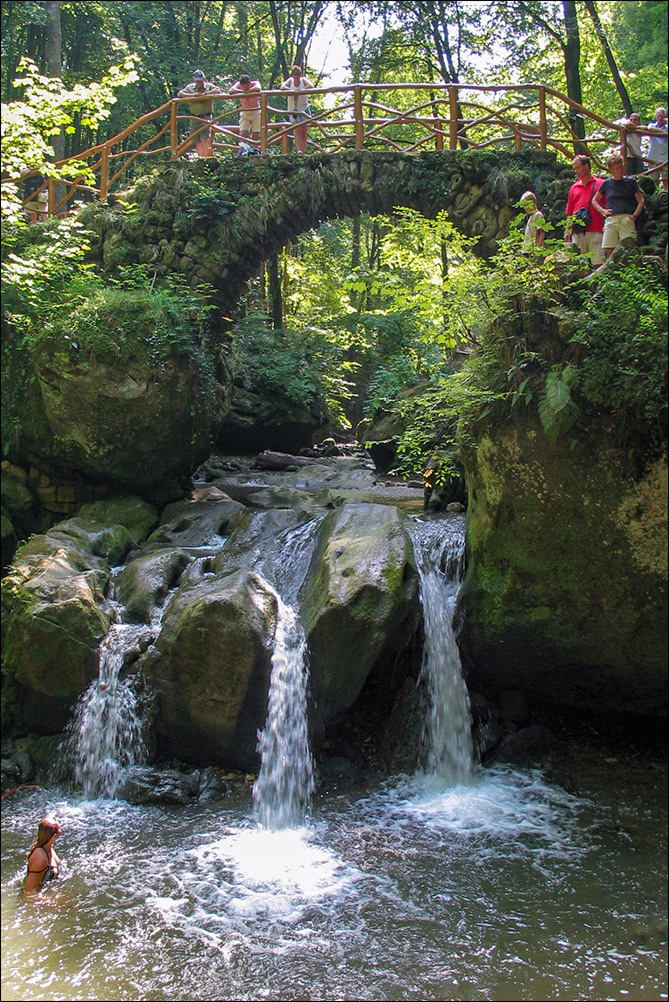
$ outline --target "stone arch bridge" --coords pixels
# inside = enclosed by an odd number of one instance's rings
[[[351,151],[343,154],[281,157],[265,155],[171,163],[118,199],[111,195],[106,205],[88,205],[83,211],[84,221],[100,235],[92,253],[110,273],[120,266],[141,263],[160,275],[175,271],[185,275],[193,288],[204,281],[216,289],[220,306],[231,316],[248,280],[256,274],[261,263],[302,233],[333,217],[353,217],[361,213],[390,214],[398,207],[409,207],[432,219],[443,209],[459,231],[478,239],[474,251],[485,258],[492,256],[518,210],[515,205],[524,189],[533,189],[546,216],[558,225],[564,217],[567,192],[574,178],[570,165],[543,150],[515,153],[444,151],[411,155],[389,152]]]

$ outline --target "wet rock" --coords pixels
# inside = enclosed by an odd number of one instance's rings
[[[136,766],[127,769],[122,783],[116,791],[116,797],[137,805],[161,803],[166,804],[186,804],[197,796],[199,788],[199,775],[197,771],[187,774],[171,769],[162,769]]]
[[[186,577],[169,601],[154,651],[145,668],[150,684],[157,691],[156,730],[162,751],[196,764],[205,760],[218,764],[232,764],[244,768],[257,766],[257,731],[264,726],[277,610],[275,595],[259,577],[247,569],[210,575],[204,578]]]
[[[129,622],[150,622],[152,611],[163,603],[169,592],[176,584],[192,558],[186,550],[174,548],[154,551],[139,555],[129,563],[119,574],[116,580],[116,596],[125,608],[124,619]]]
[[[318,764],[318,775],[319,785],[330,789],[353,786],[361,782],[363,778],[363,772],[361,768],[349,759],[339,756],[335,756]]]
[[[111,612],[103,594],[110,576],[110,565],[95,550],[115,555],[119,539],[127,539],[127,531],[104,533],[97,524],[90,534],[79,519],[56,525],[48,534],[32,537],[24,547],[11,572],[3,581],[4,656],[7,679],[15,681],[21,688],[20,711],[36,733],[53,734],[62,730],[77,699],[98,672],[98,643],[109,627]]]
[[[500,694],[498,702],[499,714],[503,719],[519,725],[526,724],[530,717],[529,710],[524,692],[518,689],[504,691]]]
[[[419,766],[422,751],[423,737],[424,701],[415,679],[408,678],[404,682],[395,699],[379,745],[379,759],[385,770],[393,774],[414,772]]]
[[[158,523],[158,513],[154,507],[135,495],[127,495],[110,498],[84,505],[79,509],[78,516],[90,522],[96,522],[108,525],[113,524],[120,524],[127,529],[132,543],[136,545],[143,543]]]
[[[504,738],[497,748],[494,756],[496,760],[522,765],[532,762],[538,762],[553,749],[556,743],[556,738],[552,731],[543,725],[536,724],[523,728]]]
[[[200,547],[209,544],[219,548],[222,544],[222,537],[229,535],[237,520],[244,512],[244,506],[233,500],[216,486],[208,485],[196,488],[190,498],[171,503],[164,509],[160,524],[148,539],[143,551],[161,549],[168,547]]]
[[[230,793],[232,788],[230,784],[222,779],[217,771],[213,767],[208,767],[200,771],[198,799],[203,802],[209,802],[218,800]]]
[[[351,503],[330,513],[325,520],[307,584],[303,607],[303,615],[310,654],[310,681],[318,720],[324,723],[355,702],[369,673],[376,664],[392,663],[397,651],[402,649],[415,629],[420,616],[416,572],[411,548],[399,510],[385,505]]]

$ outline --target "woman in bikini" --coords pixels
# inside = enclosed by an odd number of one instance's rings
[[[54,848],[54,844],[61,831],[60,824],[53,818],[46,817],[39,824],[37,838],[27,855],[27,873],[23,887],[24,893],[32,893],[38,891],[46,881],[53,880],[58,876],[60,860]]]

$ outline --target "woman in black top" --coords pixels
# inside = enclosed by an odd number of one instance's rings
[[[48,817],[41,820],[39,825],[37,838],[27,855],[27,872],[23,887],[24,893],[31,893],[39,890],[46,881],[55,879],[58,875],[60,860],[54,848],[54,844],[61,831],[59,823],[53,818]]]
[[[644,207],[644,199],[635,177],[624,177],[624,168],[622,156],[615,155],[610,157],[607,163],[612,176],[604,181],[594,195],[592,202],[593,209],[605,217],[602,246],[609,258],[617,245],[632,241],[636,244],[636,229],[635,222]],[[606,196],[607,208],[601,205],[602,196]]]

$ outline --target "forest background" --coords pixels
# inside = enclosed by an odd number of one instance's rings
[[[115,135],[137,118],[175,96],[197,66],[224,89],[244,72],[276,89],[298,61],[316,86],[328,85],[322,72],[333,37],[343,38],[336,80],[388,82],[546,83],[611,120],[637,109],[644,124],[654,118],[655,106],[666,103],[668,3],[663,0],[636,2],[422,2],[395,0],[368,3],[202,0],[75,2],[5,1],[2,5],[2,105],[3,177],[18,177],[25,168],[49,169],[50,164]],[[554,273],[518,262],[512,247],[503,247],[497,262],[481,262],[443,216],[433,221],[405,210],[393,216],[329,221],[265,263],[251,284],[224,350],[237,377],[270,393],[278,391],[299,403],[319,388],[326,393],[337,431],[345,434],[363,418],[394,411],[402,427],[397,469],[405,474],[419,468],[436,443],[447,444],[455,419],[470,406],[479,410],[496,398],[510,408],[529,405],[533,387],[528,360],[488,351],[484,371],[457,378],[455,355],[490,346],[490,324],[515,292],[550,292]],[[38,341],[55,309],[114,293],[84,263],[85,239],[65,225],[45,223],[52,233],[48,256],[27,230],[11,199],[3,199],[3,293],[7,317],[21,320],[27,348]],[[580,338],[602,338],[610,332],[611,312],[629,314],[629,339],[637,338],[642,301],[637,288],[646,289],[651,311],[644,322],[649,351],[623,386],[610,379],[626,338],[605,349],[601,370],[589,376],[568,359],[541,373],[541,394],[552,385],[553,410],[547,414],[547,427],[556,430],[573,419],[577,382],[593,403],[617,408],[657,389],[646,361],[662,336],[661,308],[667,299],[639,264],[636,279],[602,295]],[[172,298],[185,317],[193,312],[187,289],[155,290],[151,275],[138,270],[119,281]],[[547,259],[562,237],[546,241]],[[416,385],[424,390],[416,397],[406,392]]]

